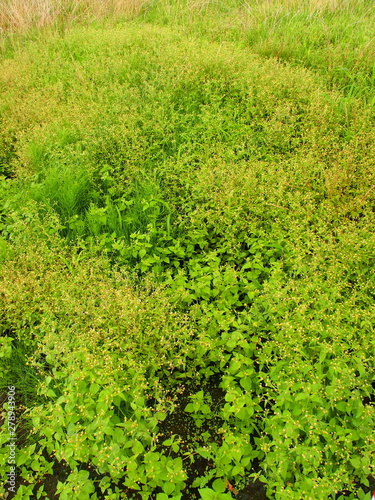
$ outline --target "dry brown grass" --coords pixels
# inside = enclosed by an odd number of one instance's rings
[[[79,21],[101,19],[116,16],[122,16],[131,17],[139,13],[148,0],[0,0],[0,29],[7,32],[11,31],[16,32],[24,32],[34,27],[40,28],[57,24],[68,24]]]

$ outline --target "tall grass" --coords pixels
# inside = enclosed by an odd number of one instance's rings
[[[311,14],[315,14],[319,12],[326,11],[340,13],[344,11],[349,12],[353,12],[353,9],[362,8],[364,3],[363,0],[284,0],[280,1],[270,0],[257,0],[253,1],[245,0],[242,3],[249,9],[253,9],[259,11],[270,11],[281,10],[279,11],[291,10],[295,12],[299,10],[308,10]],[[370,7],[371,2],[367,2]]]
[[[337,86],[349,96],[361,97],[372,105],[374,104],[375,72],[374,58],[375,54],[375,9],[372,0],[279,0],[229,0],[224,2],[199,0],[159,0],[145,14],[146,19],[159,24],[177,23],[180,27],[221,42],[232,42],[244,44],[254,52],[266,57],[275,57],[279,60],[314,69],[323,75],[331,86]]]
[[[39,28],[63,24],[71,24],[79,21],[101,19],[120,15],[131,16],[138,14],[143,7],[147,2],[147,0],[108,0],[104,1],[98,0],[1,0],[0,5],[0,28],[5,31],[25,32],[31,28]]]

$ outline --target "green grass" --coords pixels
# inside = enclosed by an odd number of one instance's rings
[[[153,8],[146,13],[146,19],[159,24],[175,23],[188,32],[197,32],[202,36],[222,42],[234,41],[265,57],[274,57],[289,64],[312,68],[325,76],[327,83],[331,86],[338,86],[346,95],[364,98],[373,106],[374,74],[374,52],[375,48],[373,34],[375,26],[374,10],[372,1],[336,2],[303,1],[299,2],[288,0],[280,2],[258,0],[253,2],[240,1],[214,2],[155,2]]]
[[[369,499],[374,475],[374,233],[374,85],[371,53],[374,11],[369,2],[227,2],[155,2],[145,5],[138,18],[120,22],[117,16],[91,25],[84,15],[63,30],[47,28],[21,34],[6,32],[0,72],[1,109],[0,220],[1,389],[15,384],[22,411],[17,471],[22,481],[15,498],[143,499],[229,499],[260,477],[269,499]],[[7,430],[3,425],[0,470],[7,472]]]

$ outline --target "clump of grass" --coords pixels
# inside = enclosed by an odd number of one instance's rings
[[[95,193],[92,188],[87,170],[76,165],[61,165],[57,164],[50,167],[44,174],[42,182],[33,185],[30,189],[30,196],[37,201],[44,203],[48,203],[61,217],[64,224],[74,215],[83,213],[88,207],[93,198]]]

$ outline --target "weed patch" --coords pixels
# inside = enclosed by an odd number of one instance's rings
[[[3,102],[1,144],[0,219],[1,389],[17,382],[27,408],[22,417],[28,434],[19,444],[17,463],[19,482],[16,498],[147,499],[165,500],[246,498],[247,494],[285,499],[367,498],[374,472],[374,334],[374,172],[372,86],[362,78],[366,67],[367,29],[352,35],[339,29],[355,17],[362,21],[372,18],[362,2],[338,12],[338,3],[304,2],[301,8],[285,0],[279,8],[272,2],[244,6],[234,2],[185,5],[156,2],[140,20],[109,26],[76,26],[24,44],[1,64],[0,86]],[[348,75],[356,66],[344,54],[348,47],[364,49],[355,81]],[[0,450],[1,470],[6,469],[6,446]]]

